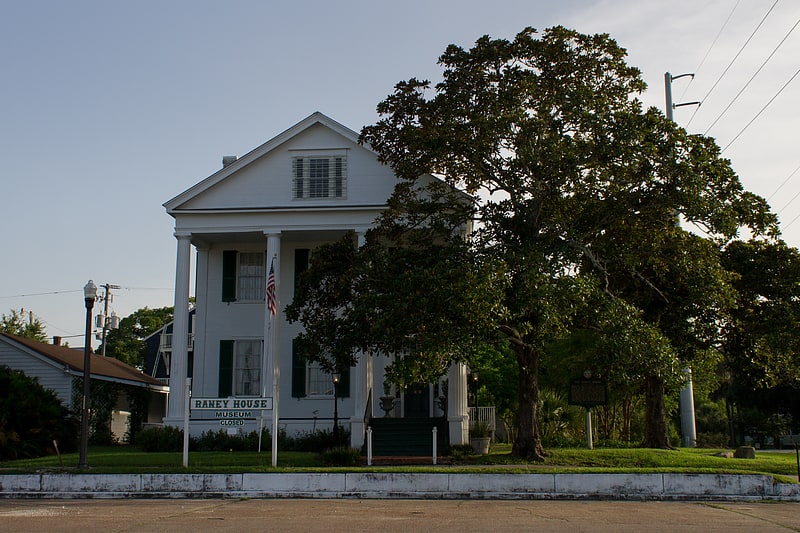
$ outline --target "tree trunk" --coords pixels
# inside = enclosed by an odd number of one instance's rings
[[[667,423],[666,418],[664,385],[660,378],[653,376],[646,377],[645,390],[645,433],[643,447],[648,448],[670,449],[672,447],[669,442]]]
[[[541,441],[541,434],[539,424],[538,401],[539,392],[538,385],[538,376],[539,352],[530,346],[515,346],[519,365],[519,396],[518,429],[511,453],[516,456],[527,460],[538,461],[544,460],[545,454]]]

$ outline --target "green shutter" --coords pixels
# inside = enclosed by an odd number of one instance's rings
[[[297,398],[306,397],[306,360],[298,354],[297,345],[297,339],[292,340],[292,373],[291,377],[292,389],[291,396]]]
[[[309,264],[310,249],[305,249],[299,248],[295,250],[294,275],[294,289],[296,293],[299,282],[299,278],[302,273],[308,270]]]
[[[221,340],[219,354],[219,376],[218,397],[225,397],[232,396],[233,370],[234,340]]]
[[[236,301],[236,295],[237,251],[233,250],[223,250],[222,271],[222,301],[227,302]]]
[[[348,398],[350,395],[350,378],[351,368],[349,367],[341,371],[340,376],[340,381],[337,387],[337,391],[336,396],[340,398]]]

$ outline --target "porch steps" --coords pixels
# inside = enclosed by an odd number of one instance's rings
[[[437,454],[444,454],[449,444],[449,438],[447,422],[444,418],[371,418],[369,425],[372,429],[373,456],[432,456],[432,428],[437,427]]]

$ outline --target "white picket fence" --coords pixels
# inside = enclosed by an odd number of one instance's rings
[[[482,407],[468,407],[468,413],[470,421],[470,428],[474,427],[475,423],[480,422],[486,423],[490,427],[493,440],[495,435],[496,427],[495,406],[490,406]]]

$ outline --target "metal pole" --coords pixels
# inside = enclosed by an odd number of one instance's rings
[[[105,290],[104,301],[104,310],[102,332],[102,356],[105,357],[106,353],[106,342],[107,334],[109,323],[109,319],[108,312],[110,296],[109,292],[110,290],[110,284],[106,283],[104,286]]]
[[[587,448],[591,450],[593,447],[592,424],[591,417],[591,408],[587,406],[586,411],[586,418],[585,422],[587,443]]]
[[[94,304],[94,298],[85,298],[86,314],[86,319],[84,349],[83,382],[82,412],[81,417],[81,435],[79,459],[79,468],[83,469],[88,468],[88,463],[87,459],[88,449],[89,416],[91,364],[91,327],[92,311]]]
[[[666,72],[664,76],[665,80],[666,111],[666,115],[669,120],[673,122],[673,107],[671,85],[673,79],[670,73]]]

